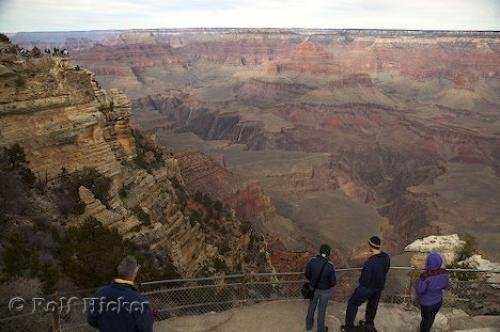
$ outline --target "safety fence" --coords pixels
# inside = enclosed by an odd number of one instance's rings
[[[227,310],[259,302],[282,300],[298,300],[302,299],[300,291],[305,280],[302,272],[291,272],[289,273],[266,273],[226,275],[202,278],[154,281],[142,283],[139,289],[149,302],[154,311],[157,321],[180,316],[200,314]],[[1,331],[94,331],[86,324],[86,312],[89,306],[88,300],[96,290],[84,290],[77,292],[53,295],[54,302],[40,302],[34,313],[21,311],[18,315],[0,318]],[[487,271],[464,269],[449,269],[450,277],[450,287],[445,293],[445,306],[460,308],[471,314],[482,313],[486,310],[494,310],[489,314],[500,314],[494,311],[500,307],[500,271]],[[405,267],[394,267],[388,272],[386,286],[382,298],[383,302],[396,303],[410,309],[417,303],[414,288],[421,271],[416,269]],[[332,300],[338,302],[346,302],[357,284],[361,268],[337,269],[337,285],[334,289]],[[29,301],[25,301],[25,307],[30,310]]]

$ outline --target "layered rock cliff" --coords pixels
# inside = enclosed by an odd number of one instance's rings
[[[74,66],[68,58],[54,57],[22,58],[11,48],[9,52],[0,54],[0,146],[6,148],[19,144],[24,151],[29,167],[38,179],[44,179],[46,193],[39,199],[43,202],[43,208],[53,220],[67,226],[81,223],[89,217],[95,218],[106,227],[117,230],[125,239],[129,239],[145,252],[157,257],[161,265],[162,258],[171,259],[179,273],[184,276],[192,276],[202,271],[251,270],[257,266],[253,256],[246,255],[250,244],[255,255],[262,251],[264,259],[259,261],[259,268],[265,270],[270,268],[265,252],[265,243],[253,236],[251,228],[242,230],[240,221],[222,208],[215,211],[213,206],[199,206],[186,190],[177,159],[162,153],[153,140],[132,129],[130,122],[131,111],[129,98],[115,89],[107,91],[101,88],[91,72]],[[51,190],[58,185],[62,176],[67,176],[84,169],[94,169],[103,176],[110,179],[111,183],[106,202],[96,198],[95,189],[82,186],[78,189],[79,200],[84,206],[83,213],[62,214],[56,209],[57,201]]]

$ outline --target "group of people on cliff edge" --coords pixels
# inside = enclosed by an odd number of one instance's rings
[[[158,312],[151,309],[148,301],[138,292],[135,282],[140,266],[134,257],[128,256],[122,260],[117,269],[118,275],[110,284],[99,289],[93,298],[88,311],[88,323],[102,332],[133,332],[152,332],[154,319]],[[348,301],[345,316],[345,324],[341,326],[341,330],[346,332],[359,331],[375,331],[375,318],[382,293],[385,287],[387,274],[390,267],[390,256],[381,250],[381,239],[373,235],[368,241],[370,256],[363,265],[358,285]],[[317,311],[317,332],[328,332],[325,322],[327,308],[333,289],[337,283],[335,265],[330,261],[331,247],[323,243],[320,247],[318,255],[310,259],[305,270],[305,275],[309,282],[305,284],[302,290],[304,296],[310,300],[306,317],[306,330],[313,330],[315,312]],[[441,307],[443,298],[443,289],[448,287],[448,275],[445,269],[441,269],[443,261],[440,255],[436,253],[430,253],[426,261],[426,269],[421,275],[416,285],[416,293],[420,302],[421,314],[420,332],[426,332],[430,331],[437,313]],[[359,321],[359,325],[354,325],[358,309],[366,301],[365,321]]]
[[[363,265],[358,285],[348,301],[345,316],[345,323],[341,326],[341,330],[346,332],[361,331],[375,331],[375,319],[380,299],[386,283],[387,274],[390,268],[390,258],[388,254],[382,251],[380,238],[374,235],[368,241],[370,256]],[[314,323],[314,315],[317,310],[317,332],[327,332],[328,328],[325,324],[327,306],[333,290],[337,283],[336,273],[334,264],[329,260],[331,250],[330,246],[322,244],[318,255],[310,259],[305,270],[305,275],[309,282],[304,284],[302,292],[305,298],[310,299],[306,317],[306,330],[312,330]],[[420,332],[429,332],[434,322],[435,317],[442,305],[443,299],[443,290],[448,287],[449,279],[447,271],[441,268],[443,261],[439,254],[434,252],[429,254],[426,260],[426,269],[420,276],[416,284],[416,293],[420,303],[421,315]],[[365,320],[360,320],[358,325],[354,325],[358,309],[366,301]]]

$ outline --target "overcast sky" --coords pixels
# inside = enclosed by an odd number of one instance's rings
[[[141,28],[210,27],[267,27],[342,28],[415,29],[473,30],[500,30],[500,0],[288,0],[116,0],[0,0],[0,31],[5,32],[32,31],[52,31]]]

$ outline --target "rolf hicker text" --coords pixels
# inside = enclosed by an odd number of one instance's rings
[[[60,312],[61,314],[68,313],[76,309],[85,312],[93,312],[97,313],[108,312],[114,312],[119,313],[123,311],[131,312],[143,312],[148,305],[149,307],[149,301],[125,301],[123,297],[119,297],[115,299],[110,300],[105,297],[84,297],[82,298],[75,296],[69,297],[61,297],[57,299],[49,299],[41,297],[37,297],[26,299],[19,297],[15,297],[11,298],[8,304],[9,310],[13,313]]]

